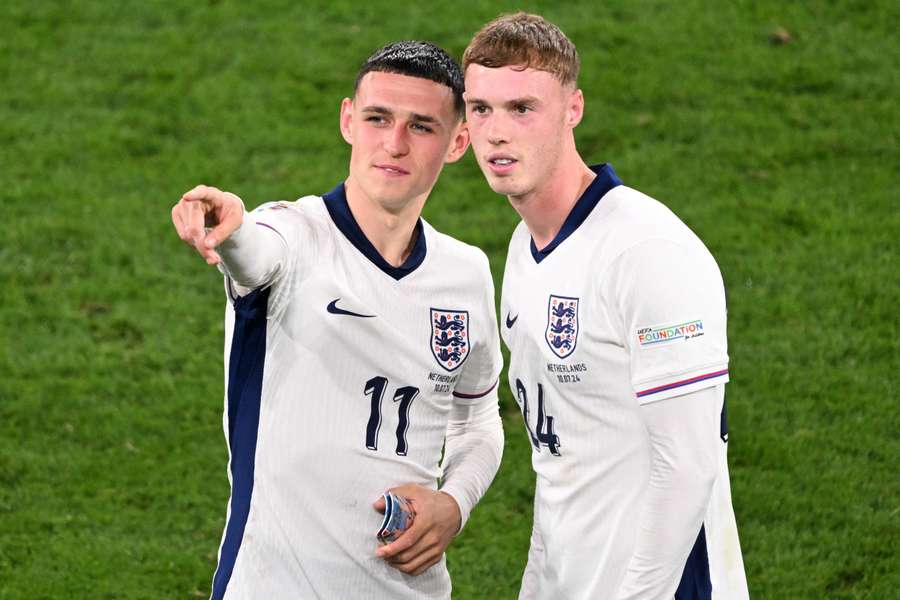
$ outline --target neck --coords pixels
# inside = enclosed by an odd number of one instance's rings
[[[359,187],[351,175],[345,182],[345,191],[349,208],[354,218],[365,236],[387,263],[395,267],[401,266],[410,255],[416,243],[416,225],[427,197],[427,194],[395,207],[370,196]]]
[[[536,246],[540,249],[544,248],[554,239],[561,229],[565,220],[580,197],[596,176],[576,152],[571,158],[562,160],[546,179],[543,185],[522,196],[510,196],[509,201],[522,218],[528,228]]]

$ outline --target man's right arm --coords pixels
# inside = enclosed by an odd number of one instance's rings
[[[288,246],[280,234],[272,228],[256,222],[245,212],[243,202],[236,195],[208,186],[200,185],[184,194],[172,210],[173,223],[181,239],[194,248],[210,265],[219,264],[225,273],[242,288],[253,289],[262,287],[271,282],[283,266]]]

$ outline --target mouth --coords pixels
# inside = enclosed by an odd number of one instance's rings
[[[491,171],[496,174],[504,174],[510,172],[518,162],[515,158],[505,155],[495,154],[497,155],[490,155],[486,157],[486,163]]]
[[[410,172],[397,165],[384,163],[382,164],[375,164],[374,167],[389,176],[399,176],[408,175]]]

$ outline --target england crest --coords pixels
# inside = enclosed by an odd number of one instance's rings
[[[431,350],[438,363],[447,371],[455,371],[466,359],[469,352],[469,316],[468,311],[430,308],[431,326]]]
[[[548,319],[545,338],[553,353],[560,358],[565,358],[573,352],[576,346],[578,331],[578,298],[550,295],[548,303]]]

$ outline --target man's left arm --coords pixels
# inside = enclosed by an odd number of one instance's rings
[[[402,485],[391,490],[411,501],[416,513],[413,525],[395,541],[378,549],[375,553],[397,569],[416,576],[439,562],[447,546],[463,527],[472,509],[488,488],[500,464],[503,446],[503,432],[495,391],[478,404],[455,404],[451,412],[446,435],[443,465],[444,475],[442,487],[437,491],[416,485]],[[375,509],[384,509],[380,499]]]
[[[623,581],[616,596],[616,600],[669,600],[674,596],[688,557],[700,531],[717,473],[719,436],[719,391],[714,386],[683,395],[644,405],[640,408],[650,438],[651,456],[651,472],[638,525],[634,549]]]
[[[624,328],[623,339],[630,356],[630,373],[636,401],[647,432],[650,455],[649,476],[635,533],[635,542],[622,583],[611,597],[617,600],[672,600],[692,548],[698,538],[718,471],[720,444],[720,416],[723,387],[728,380],[725,295],[721,275],[711,255],[701,245],[683,237],[679,241],[657,238],[646,240],[624,252],[612,271],[607,290]]]
[[[494,301],[494,288],[486,256],[481,252],[481,300],[477,313],[480,317],[471,321],[474,343],[455,387],[445,437],[442,486],[436,491],[421,486],[407,485],[393,488],[394,492],[411,500],[416,513],[413,525],[394,542],[378,549],[375,554],[403,572],[418,575],[441,560],[445,549],[466,523],[471,511],[486,491],[499,468],[504,442],[502,424],[499,412],[497,389],[502,363]],[[376,502],[376,509],[382,510],[382,501]]]

